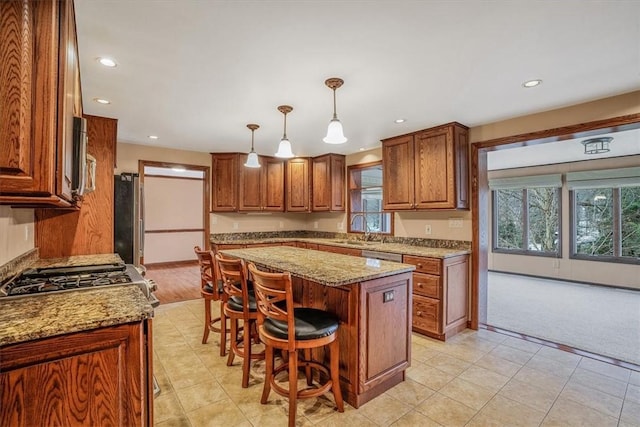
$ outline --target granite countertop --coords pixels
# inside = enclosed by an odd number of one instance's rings
[[[77,255],[61,258],[39,259],[28,267],[33,268],[69,267],[94,265],[117,264],[124,264],[124,262],[118,253],[111,253],[109,254]]]
[[[237,249],[221,250],[223,255],[241,258],[249,262],[254,262],[257,266],[282,271],[289,271],[292,275],[328,286],[340,286],[393,275],[413,271],[415,266],[401,263],[385,261],[299,248],[281,246],[279,247]]]
[[[92,289],[55,293],[34,295],[17,298],[0,299],[0,346],[71,333],[143,320],[153,316],[153,309],[137,285],[131,284]]]
[[[366,241],[350,239],[310,238],[279,238],[266,238],[231,240],[221,240],[211,239],[211,243],[216,244],[250,244],[273,243],[299,242],[312,243],[333,246],[352,248],[363,250],[385,252],[406,255],[422,256],[442,259],[471,253],[471,251],[466,249],[455,249],[420,246],[398,243],[384,243],[377,241]]]

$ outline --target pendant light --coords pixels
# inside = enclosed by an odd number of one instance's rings
[[[336,108],[336,89],[342,86],[344,82],[341,78],[330,78],[325,81],[325,85],[333,90],[333,117],[328,126],[327,135],[323,139],[324,142],[330,144],[341,144],[347,142],[347,139],[344,135],[342,125],[337,117]]]
[[[282,105],[277,107],[280,112],[284,114],[284,133],[279,145],[277,153],[275,153],[275,156],[281,158],[293,158],[294,156],[292,151],[291,146],[286,134],[286,115],[294,109],[290,106],[286,105]]]
[[[246,167],[253,168],[257,168],[261,167],[259,161],[258,156],[254,150],[254,134],[255,130],[259,128],[259,125],[255,124],[247,124],[247,128],[250,129],[252,134],[251,139],[251,150],[248,155],[246,162],[244,165]]]

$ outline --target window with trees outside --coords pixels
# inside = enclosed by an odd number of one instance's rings
[[[392,234],[393,230],[393,213],[382,212],[382,197],[383,191],[382,162],[377,162],[358,165],[348,166],[349,192],[348,219],[348,232],[359,232],[367,234],[371,233],[384,234]]]
[[[505,178],[490,181],[493,195],[493,251],[497,252],[559,257],[561,253],[560,234],[561,202],[561,175],[546,175],[534,177]]]
[[[570,189],[571,207],[571,231],[572,237],[571,258],[640,264],[640,168],[628,168],[618,170],[596,171],[590,174],[578,173],[568,174],[567,181]]]

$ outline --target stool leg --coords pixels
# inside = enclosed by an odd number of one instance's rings
[[[267,400],[270,392],[274,361],[274,356],[273,347],[269,346],[265,346],[265,377],[261,402],[263,404],[267,403]]]
[[[203,298],[204,302],[205,316],[205,320],[204,331],[202,340],[202,344],[206,344],[207,342],[210,330],[211,320],[211,300],[207,298]]]
[[[224,313],[223,305],[224,304],[220,303],[220,325],[221,323],[220,330],[220,356],[225,356],[226,354],[227,329],[227,318]]]
[[[288,360],[289,362],[288,372],[289,376],[289,427],[295,427],[295,421],[297,405],[297,382],[298,360],[298,356],[297,351],[290,351]]]
[[[244,355],[243,363],[243,367],[242,388],[248,388],[250,366],[251,358],[251,354],[252,335],[249,331],[251,330],[253,322],[249,320],[244,325],[245,330],[243,335]]]
[[[340,386],[339,371],[339,343],[337,337],[334,341],[330,343],[330,372],[332,384],[332,392],[333,392],[337,407],[339,412],[344,412],[344,408],[342,395]]]
[[[231,366],[233,363],[236,351],[237,351],[237,341],[238,319],[236,318],[231,318],[230,321],[231,325],[230,340],[230,345],[229,354],[227,362],[227,366]]]
[[[307,385],[310,386],[312,385],[312,380],[313,380],[311,367],[308,362],[311,361],[311,349],[304,349],[303,354],[304,354],[305,364],[305,373],[307,381]]]

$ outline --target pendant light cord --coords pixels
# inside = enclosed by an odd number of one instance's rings
[[[333,119],[335,120],[337,119],[336,104],[336,90],[337,89],[333,88],[333,104],[334,108]]]

